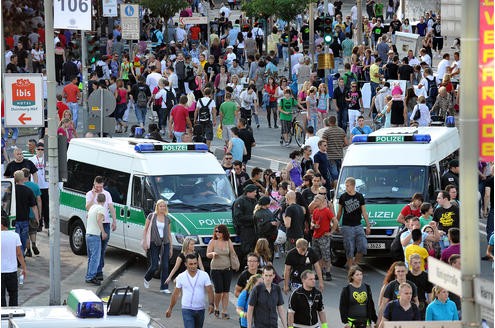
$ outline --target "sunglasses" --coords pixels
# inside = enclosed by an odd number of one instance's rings
[[[42,151],[44,151],[44,148],[37,148],[37,150]]]
[[[216,233],[220,233],[220,231],[218,230],[213,231]]]
[[[226,157],[225,159],[228,160],[232,160],[234,158],[230,157]]]
[[[320,195],[325,195],[326,197],[326,193],[317,193]]]

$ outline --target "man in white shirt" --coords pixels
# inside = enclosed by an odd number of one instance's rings
[[[19,235],[13,230],[9,230],[10,224],[8,217],[2,215],[1,222],[1,288],[2,290],[1,307],[7,307],[6,295],[8,292],[9,298],[8,306],[18,306],[18,288],[17,265],[18,260],[22,269],[21,274],[25,279],[27,270],[26,265],[21,247],[21,241]]]
[[[335,16],[335,9],[334,5],[330,0],[328,3],[328,15],[332,17]]]
[[[408,64],[412,67],[414,68],[415,66],[420,64],[419,60],[414,56],[414,54],[413,50],[408,50]]]
[[[197,257],[193,254],[187,254],[185,260],[186,270],[177,276],[176,281],[176,286],[172,295],[170,303],[166,313],[166,317],[170,318],[172,314],[172,310],[178,300],[180,295],[182,294],[181,300],[183,321],[185,327],[202,327],[204,322],[205,314],[205,293],[207,294],[208,300],[208,314],[214,313],[214,294],[212,285],[209,277],[207,273],[198,269],[198,262]]]
[[[230,15],[231,11],[228,6],[225,3],[221,5],[223,6],[219,9],[219,17],[222,13],[222,11],[225,15],[225,19],[226,18],[228,19]]]
[[[186,40],[187,36],[187,32],[184,28],[184,26],[185,25],[181,24],[176,27],[176,41],[177,43],[182,42],[183,44]]]
[[[450,65],[450,55],[447,53],[446,52],[443,56],[443,58],[439,63],[437,67],[437,75],[436,80],[437,78],[437,82],[439,85],[442,81],[444,76],[447,71],[447,69]]]
[[[310,146],[311,148],[311,154],[310,156],[313,161],[314,159],[314,155],[319,151],[318,144],[320,137],[315,135],[314,133],[314,129],[312,126],[308,126],[306,130],[306,137],[305,141],[304,146]]]
[[[148,74],[148,75],[146,78],[146,83],[148,86],[150,90],[150,92],[154,92],[153,91],[158,85],[159,80],[163,77],[162,76],[160,73],[160,67],[154,67],[154,69],[152,73]]]
[[[112,196],[107,190],[103,189],[104,183],[104,178],[101,176],[96,176],[94,180],[93,186],[92,190],[88,191],[86,194],[86,210],[89,211],[93,204],[97,204],[97,196],[101,193],[105,194],[105,202],[103,207],[105,208],[105,218],[103,222],[103,225],[107,238],[101,241],[101,250],[100,263],[98,266],[97,273],[95,279],[103,280],[104,257],[109,238],[110,238],[110,230],[115,231],[117,222],[116,219],[116,212],[113,203]]]
[[[424,62],[430,67],[432,66],[432,62],[431,58],[426,51],[426,49],[425,48],[421,48],[420,53],[421,57],[420,57],[422,62]]]

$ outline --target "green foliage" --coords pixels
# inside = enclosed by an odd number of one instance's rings
[[[298,14],[303,12],[307,8],[308,4],[312,2],[316,3],[316,0],[251,0],[243,2],[242,10],[245,12],[248,17],[264,18],[268,18],[272,16],[276,16],[286,21],[292,21]]]
[[[162,17],[167,21],[171,17],[172,17],[177,13],[183,9],[188,8],[189,4],[187,0],[141,0],[140,3],[145,7],[150,9],[153,14],[157,16]]]
[[[310,3],[318,3],[314,0],[277,0],[276,15],[283,20],[289,22],[295,19],[297,15],[304,12]]]

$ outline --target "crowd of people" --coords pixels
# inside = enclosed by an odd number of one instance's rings
[[[142,38],[128,48],[118,24],[106,36],[91,34],[88,38],[89,75],[87,89],[89,95],[99,88],[109,89],[115,96],[115,134],[121,135],[130,129],[131,136],[183,142],[206,142],[209,147],[215,136],[225,142],[225,153],[222,164],[238,195],[233,206],[234,229],[243,243],[235,251],[226,225],[216,225],[206,252],[210,270],[208,275],[192,239],[187,238],[170,274],[167,259],[172,256],[167,202],[158,201],[143,230],[143,248],[150,253],[150,265],[144,276],[144,287],[149,288],[156,269],[160,269],[160,292],[173,295],[166,313],[168,318],[182,293],[182,314],[185,328],[202,326],[205,314],[204,300],[208,299],[208,311],[220,319],[229,319],[229,293],[235,267],[241,270],[234,292],[238,302],[235,310],[241,327],[275,327],[279,318],[284,327],[328,326],[322,293],[325,281],[332,281],[331,235],[337,231],[343,234],[349,282],[342,288],[339,307],[342,323],[349,327],[366,327],[387,321],[408,320],[460,320],[460,300],[458,296],[428,282],[426,257],[433,255],[456,268],[460,268],[458,177],[458,162],[453,161],[444,176],[436,204],[425,203],[421,194],[415,194],[396,220],[405,227],[398,234],[399,260],[392,264],[385,278],[376,307],[372,295],[372,286],[366,284],[360,264],[367,251],[366,235],[371,233],[364,198],[356,189],[353,177],[345,180],[346,192],[338,199],[337,214],[329,198],[340,170],[344,150],[354,135],[367,134],[380,127],[425,126],[445,120],[459,111],[460,54],[444,52],[440,15],[427,12],[413,29],[408,18],[401,21],[396,16],[398,1],[367,0],[363,25],[364,45],[356,42],[357,7],[353,6],[349,15],[342,14],[342,1],[329,2],[328,8],[317,5],[318,23],[327,12],[332,17],[334,38],[329,47],[335,57],[335,68],[331,73],[337,85],[325,83],[323,71],[316,69],[317,56],[324,52],[323,31],[315,33],[315,57],[309,56],[309,31],[306,15],[298,15],[294,25],[277,18],[268,26],[242,18],[230,20],[236,1],[222,4],[217,18],[207,26],[163,22],[144,10]],[[57,133],[70,139],[78,137],[80,110],[83,92],[80,35],[59,29],[46,43],[41,9],[29,3],[17,8],[8,0],[2,8],[9,18],[30,17],[4,32],[7,46],[5,56],[8,73],[42,72],[46,81],[44,46],[55,47],[56,80],[63,87],[57,97],[57,110],[60,123]],[[18,129],[2,132],[2,164],[4,177],[15,177],[17,194],[23,196],[22,209],[17,211],[16,231],[21,239],[8,235],[2,216],[2,251],[8,242],[10,260],[37,255],[36,232],[48,225],[48,198],[42,140],[34,142],[29,162],[16,143]],[[87,283],[100,285],[106,245],[115,224],[115,215],[110,194],[103,188],[104,178],[96,177],[93,189],[86,194],[88,260]],[[285,169],[279,172],[255,167],[248,176],[246,167],[256,143],[256,132],[264,123],[259,116],[266,113],[266,128],[280,129],[280,143],[287,147],[293,116],[302,114],[307,139],[301,150],[292,151]],[[483,215],[487,216],[488,259],[493,260],[493,163],[480,163],[480,187]],[[409,49],[407,57],[399,58],[395,43],[396,31],[418,33],[423,47],[416,53]],[[4,288],[9,291],[11,305],[16,305],[17,281],[12,282],[12,267],[2,267],[2,306],[6,305]],[[194,11],[204,15],[207,6],[199,0],[179,14],[190,17]],[[283,257],[284,272],[277,272],[272,261]],[[6,151],[10,137],[15,159],[11,162]],[[363,100],[364,87],[370,90],[369,109]],[[366,114],[373,118],[373,126],[365,125]],[[138,124],[131,125],[130,115],[133,111]],[[283,293],[290,295],[286,312]],[[389,32],[385,33],[384,20],[389,20]],[[173,280],[176,288],[172,291],[168,287]],[[434,58],[439,61],[434,75]]]

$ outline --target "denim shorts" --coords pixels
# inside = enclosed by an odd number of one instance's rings
[[[346,254],[346,258],[350,259],[354,257],[356,252],[365,255],[367,254],[367,239],[363,228],[361,224],[357,226],[342,226],[341,231],[343,238],[344,247]]]

